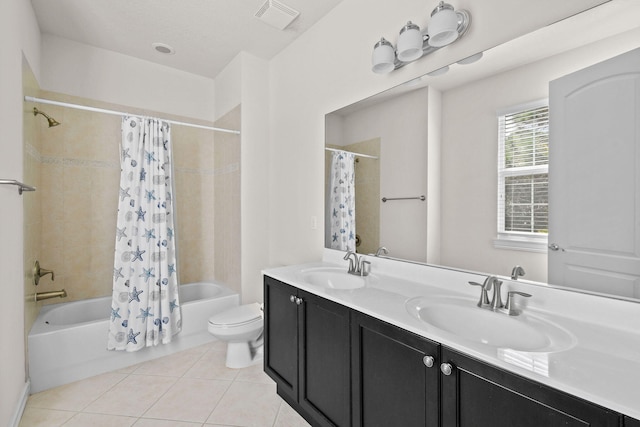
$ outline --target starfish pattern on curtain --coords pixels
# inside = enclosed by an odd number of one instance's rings
[[[133,117],[122,117],[121,174],[115,246],[112,304],[107,348],[111,350],[136,351],[148,346],[168,343],[181,329],[181,312],[179,303],[174,234],[174,220],[172,200],[172,168],[170,134],[170,125],[157,119]]]
[[[356,234],[355,199],[355,154],[342,151],[337,151],[332,153],[330,181],[331,196],[330,197],[330,206],[331,218],[330,223],[331,245],[331,249],[348,250],[355,252]]]

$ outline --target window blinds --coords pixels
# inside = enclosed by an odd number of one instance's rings
[[[549,119],[547,103],[523,109],[516,109],[498,116],[499,132],[498,185],[498,233],[548,233],[548,141]]]

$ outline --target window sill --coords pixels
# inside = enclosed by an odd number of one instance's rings
[[[516,250],[540,253],[546,253],[547,251],[548,240],[547,236],[541,237],[533,237],[521,235],[515,235],[499,234],[497,238],[494,239],[493,244],[495,249]]]

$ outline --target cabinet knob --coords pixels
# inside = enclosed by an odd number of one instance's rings
[[[294,295],[290,295],[290,302],[294,303],[296,301],[296,297]]]
[[[434,365],[435,360],[433,356],[427,355],[428,356],[424,356],[423,361],[424,365],[429,368],[433,367]]]
[[[440,367],[442,373],[447,376],[451,375],[453,371],[453,366],[449,363],[442,363]]]
[[[295,302],[297,305],[301,305],[303,301],[301,298],[297,297],[296,299],[295,297]]]

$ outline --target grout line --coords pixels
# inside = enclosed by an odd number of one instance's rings
[[[83,412],[94,402],[103,396],[110,391],[115,387],[121,382],[128,378],[129,374],[124,374],[120,373],[120,375],[124,375],[119,381],[115,382],[112,386],[108,388],[104,391],[98,396],[86,405],[82,407],[78,413]],[[113,372],[111,371],[101,375],[111,374],[115,373],[118,374],[117,372]],[[92,377],[90,378],[94,378],[96,377]],[[85,379],[86,380],[89,378]]]

